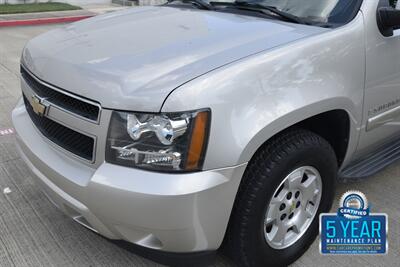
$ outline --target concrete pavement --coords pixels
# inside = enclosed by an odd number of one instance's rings
[[[29,171],[18,155],[14,144],[15,138],[12,134],[0,136],[0,266],[161,266],[151,261],[143,258],[111,243],[79,225],[58,211],[40,191],[38,187],[33,183]],[[320,256],[317,240],[303,257],[292,266],[363,266],[399,266],[400,252],[400,164],[395,164],[375,176],[360,182],[349,184],[340,184],[336,193],[336,201],[347,190],[356,189],[364,192],[372,205],[373,212],[386,212],[389,216],[389,236],[390,244],[388,256]],[[7,28],[0,28],[0,129],[12,127],[10,116],[10,112],[20,96],[19,81],[19,58],[23,47],[27,40],[43,32],[59,27],[60,25]],[[231,262],[220,256],[214,266],[234,266]],[[336,204],[333,210],[337,208]]]

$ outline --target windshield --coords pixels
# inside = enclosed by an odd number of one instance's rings
[[[264,5],[276,7],[278,9],[292,14],[299,17],[319,22],[328,23],[342,23],[346,22],[352,18],[354,13],[355,13],[355,9],[359,7],[359,0],[265,0],[257,1],[257,0],[253,2],[260,3]]]
[[[259,5],[276,8],[278,11],[282,11],[303,19],[319,24],[327,24],[336,25],[344,24],[352,20],[357,13],[360,7],[362,0],[240,0],[236,1],[232,0],[212,0],[206,2],[213,3],[233,3],[237,2],[255,5]]]

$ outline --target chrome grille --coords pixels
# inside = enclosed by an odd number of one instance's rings
[[[34,111],[30,102],[24,94],[23,97],[25,105],[28,114],[38,130],[48,139],[53,143],[65,150],[91,162],[94,161],[94,156],[95,142],[94,138],[83,134],[66,127],[46,117],[37,115]]]
[[[90,100],[87,100],[81,97],[72,95],[71,93],[68,93],[59,89],[54,86],[47,84],[41,81],[31,73],[23,66],[21,64],[21,76],[33,91],[40,97],[45,99],[53,105],[65,110],[73,114],[93,122],[98,123],[100,118],[100,112],[101,110],[100,105]]]

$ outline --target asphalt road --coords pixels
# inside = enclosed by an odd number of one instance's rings
[[[47,199],[33,182],[26,166],[17,154],[14,143],[16,138],[12,135],[1,135],[1,129],[12,127],[10,113],[20,95],[19,82],[19,57],[25,43],[31,38],[41,33],[60,26],[37,26],[33,27],[5,28],[0,29],[0,266],[160,266],[102,238],[79,225],[58,211]],[[375,176],[356,183],[340,184],[336,193],[336,201],[345,191],[354,189],[360,190],[366,194],[374,212],[383,212],[389,214],[389,253],[385,256],[323,256],[319,254],[319,246],[317,240],[304,256],[292,266],[399,266],[400,256],[400,194],[400,164],[395,164]],[[220,255],[214,266],[234,266],[231,262]]]

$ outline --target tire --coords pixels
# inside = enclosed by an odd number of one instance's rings
[[[334,198],[337,170],[337,160],[333,149],[325,139],[309,131],[300,129],[289,131],[278,136],[262,147],[253,157],[246,170],[239,189],[232,213],[227,238],[229,253],[238,266],[286,266],[294,262],[305,253],[318,234],[319,222],[319,214],[330,210]],[[305,214],[307,218],[302,227],[296,225],[287,230],[282,242],[279,241],[278,228],[283,234],[287,225],[292,224],[295,217],[300,226]],[[282,200],[285,207],[286,216],[283,221],[280,209],[284,206],[279,203],[279,211],[277,207],[277,199]],[[304,188],[308,186],[304,191],[292,192],[290,188]],[[302,204],[297,208],[296,196],[304,200]],[[297,178],[303,170],[306,174],[301,181]],[[312,200],[308,201],[309,191],[314,193]],[[282,196],[291,197],[289,203]],[[318,194],[314,187],[323,189]],[[315,213],[312,218],[311,213]],[[285,243],[290,245],[285,247]]]

